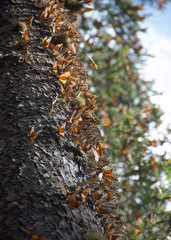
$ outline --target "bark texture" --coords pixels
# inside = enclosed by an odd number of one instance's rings
[[[64,186],[70,186],[86,180],[83,173],[83,167],[76,159],[78,155],[82,157],[80,151],[72,146],[70,143],[72,139],[68,137],[62,137],[56,130],[56,123],[62,125],[71,112],[71,104],[55,104],[53,113],[48,114],[51,101],[62,96],[60,85],[51,70],[54,60],[52,56],[42,49],[41,42],[49,32],[46,25],[40,21],[40,8],[36,6],[33,2],[26,0],[3,0],[0,5],[0,87],[0,240],[22,240],[31,238],[26,231],[51,240],[74,239],[83,239],[83,234],[89,229],[100,224],[98,218],[88,205],[83,205],[78,208],[71,210],[68,207],[64,193],[60,187],[60,183]],[[23,53],[25,47],[20,42],[22,38],[20,29],[18,30],[16,26],[17,21],[22,22],[29,16],[34,16],[32,27],[28,31],[29,40],[30,38],[28,53],[25,59]],[[42,130],[37,136],[34,141],[30,141],[29,134],[32,126],[34,126],[35,132]]]

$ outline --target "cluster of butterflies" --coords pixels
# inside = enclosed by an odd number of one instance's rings
[[[84,170],[87,177],[87,181],[79,183],[77,189],[69,193],[61,183],[60,186],[67,199],[68,205],[70,209],[74,209],[85,203],[89,204],[95,212],[97,212],[100,218],[102,226],[108,239],[112,240],[119,239],[118,235],[119,235],[123,220],[117,220],[115,215],[117,206],[116,201],[118,196],[116,184],[118,176],[113,174],[113,169],[108,168],[109,161],[103,143],[99,141],[99,132],[97,126],[96,126],[99,120],[94,116],[93,112],[97,107],[95,99],[97,97],[91,93],[88,87],[86,74],[87,68],[98,69],[97,65],[92,58],[88,56],[92,63],[87,67],[82,64],[78,55],[78,51],[80,35],[76,27],[77,27],[76,21],[73,13],[69,14],[69,10],[64,7],[64,1],[54,0],[45,2],[45,7],[40,16],[41,20],[49,27],[52,36],[46,36],[41,42],[43,50],[49,49],[56,58],[51,70],[58,80],[61,87],[61,94],[66,101],[70,101],[73,105],[73,111],[62,126],[57,123],[57,130],[61,136],[72,136],[82,154],[86,156],[95,163],[93,167],[88,167]],[[30,132],[30,140],[34,141],[35,139],[42,130],[35,132],[33,126]],[[55,44],[52,40],[56,34],[60,40]],[[53,105],[57,101],[55,100],[51,102],[50,113],[53,113]],[[93,0],[84,0],[83,3],[91,4]],[[43,5],[42,1],[38,0],[38,7]]]

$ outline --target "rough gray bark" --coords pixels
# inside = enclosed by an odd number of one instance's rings
[[[71,211],[68,207],[67,202],[59,183],[66,187],[80,182],[85,180],[82,167],[75,160],[76,156],[81,153],[67,144],[71,139],[61,136],[56,130],[56,123],[62,125],[72,109],[69,103],[64,106],[60,104],[56,104],[52,114],[48,114],[50,104],[52,99],[61,97],[60,86],[51,71],[53,59],[46,51],[42,50],[40,42],[48,33],[46,26],[40,22],[40,9],[33,3],[27,0],[5,0],[0,2],[0,76],[1,74],[0,83],[0,240],[22,240],[31,238],[24,232],[24,228],[34,234],[45,237],[50,240],[65,239],[83,239],[83,234],[92,227],[98,225],[98,219],[87,204]],[[21,33],[14,28],[14,20],[21,21],[33,15],[34,17],[32,28],[28,30],[30,40],[28,54],[25,59],[21,50],[17,48],[17,42],[21,37]],[[34,141],[30,141],[29,134],[32,126],[35,126],[35,131],[42,130]]]

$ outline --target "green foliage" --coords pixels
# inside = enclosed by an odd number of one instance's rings
[[[164,143],[168,141],[165,135],[162,140],[152,137],[152,131],[156,131],[161,122],[162,111],[154,104],[150,101],[150,96],[156,94],[152,89],[152,83],[144,81],[140,73],[146,54],[138,37],[138,32],[145,32],[145,29],[141,27],[141,23],[148,16],[144,14],[143,6],[129,0],[124,0],[116,1],[110,0],[106,1],[94,0],[94,6],[95,10],[92,14],[93,24],[85,19],[82,22],[82,27],[85,32],[85,43],[82,50],[82,55],[89,52],[100,69],[94,71],[90,71],[91,80],[90,84],[96,95],[98,95],[99,109],[98,114],[101,119],[101,124],[100,128],[110,156],[112,164],[116,167],[120,175],[121,198],[119,203],[121,215],[127,218],[126,228],[128,239],[151,240],[160,240],[165,239],[170,233],[171,218],[165,207],[169,200],[169,191],[171,171],[169,167],[170,162],[166,154],[160,155],[155,153],[155,149],[161,148]]]

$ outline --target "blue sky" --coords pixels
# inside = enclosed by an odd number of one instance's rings
[[[150,8],[146,7],[146,11],[153,14],[152,15],[152,16],[147,19],[148,24],[155,26],[157,28],[161,35],[168,36],[170,36],[171,38],[171,23],[170,25],[171,17],[171,3],[168,3],[162,10],[154,9],[155,8]]]
[[[165,113],[163,117],[164,125],[171,123],[171,3],[168,3],[163,10],[160,10],[148,7],[144,11],[148,13],[152,13],[152,16],[148,17],[143,24],[143,26],[147,27],[147,31],[145,34],[141,34],[140,37],[146,50],[148,51],[148,53],[155,56],[154,58],[150,58],[146,61],[146,65],[142,71],[145,79],[148,80],[154,80],[154,89],[158,91],[164,93],[160,96],[152,97],[152,101],[153,101],[161,106]]]

